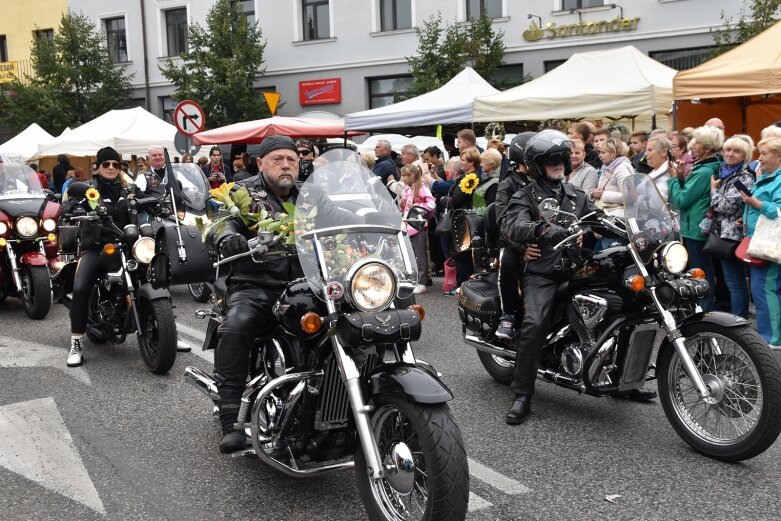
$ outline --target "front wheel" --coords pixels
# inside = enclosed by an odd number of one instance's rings
[[[205,283],[196,283],[192,284],[188,284],[188,289],[192,297],[195,301],[199,303],[203,303],[208,302],[211,296],[212,292],[208,285]]]
[[[490,376],[499,383],[505,385],[510,385],[512,382],[515,362],[513,360],[484,352],[478,351],[478,356],[483,366]]]
[[[781,431],[781,371],[772,353],[756,332],[749,327],[727,328],[708,323],[696,323],[687,326],[682,332],[685,337],[688,352],[711,392],[709,399],[703,399],[684,370],[682,360],[671,344],[664,343],[657,370],[660,400],[667,417],[678,434],[696,451],[719,460],[732,462],[745,460],[757,456],[771,446]]]
[[[164,374],[168,372],[175,362],[177,345],[177,334],[174,314],[170,300],[166,298],[160,298],[152,301],[140,299],[140,318],[143,334],[139,333],[138,338],[139,347],[145,364],[150,371],[156,374]]]
[[[391,396],[379,396],[375,398],[371,424],[385,471],[384,476],[375,482],[368,474],[366,460],[360,442],[354,459],[359,493],[371,521],[387,521],[406,520],[427,521],[464,520],[467,512],[469,481],[467,459],[461,434],[446,405],[421,405]]]
[[[22,286],[21,299],[24,310],[31,319],[42,319],[47,315],[51,307],[52,295],[50,282],[49,269],[45,266],[25,266],[21,271],[20,275]]]

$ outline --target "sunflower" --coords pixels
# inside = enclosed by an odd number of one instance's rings
[[[463,193],[468,195],[472,194],[478,185],[479,181],[478,176],[474,173],[470,173],[463,178],[459,183],[459,187]]]
[[[88,204],[94,211],[100,203],[100,194],[98,190],[93,187],[85,191],[85,196]]]

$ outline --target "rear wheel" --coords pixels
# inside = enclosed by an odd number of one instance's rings
[[[510,359],[484,352],[478,351],[478,356],[483,366],[490,376],[503,385],[511,385],[515,362]]]
[[[143,333],[139,332],[138,337],[139,346],[144,363],[150,371],[156,374],[164,374],[168,372],[175,362],[177,345],[177,336],[175,320],[171,302],[168,298],[162,298],[151,301],[140,298],[140,320]]]
[[[698,452],[723,461],[740,461],[762,454],[775,440],[781,431],[781,370],[772,353],[754,330],[749,327],[727,328],[708,323],[695,323],[686,327],[682,332],[686,339],[686,348],[712,394],[704,400],[684,370],[683,361],[670,343],[663,345],[658,367],[660,400],[666,415],[678,434]]]
[[[212,292],[206,283],[196,283],[192,284],[188,284],[188,289],[191,295],[196,302],[203,303],[208,302],[211,296]]]
[[[25,266],[21,271],[20,275],[22,286],[21,298],[24,310],[29,317],[33,319],[42,319],[47,315],[50,309],[52,298],[49,271],[46,266]]]

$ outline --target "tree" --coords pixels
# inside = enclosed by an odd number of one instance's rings
[[[31,57],[34,75],[26,78],[27,82],[14,81],[7,88],[9,94],[0,100],[0,111],[4,125],[20,131],[35,122],[57,135],[68,126],[76,126],[93,119],[112,109],[128,107],[130,103],[131,83],[132,76],[127,75],[125,66],[115,65],[110,58],[103,34],[85,14],[68,11],[62,16],[59,28],[52,39],[34,36]]]
[[[238,5],[233,5],[227,0],[218,0],[207,15],[205,28],[193,23],[188,29],[188,51],[181,55],[181,60],[177,65],[170,59],[160,68],[164,76],[177,87],[172,96],[178,100],[192,99],[202,106],[206,114],[207,126],[213,128],[237,122],[266,117],[270,114],[265,104],[253,87],[256,76],[263,76],[262,68],[265,45],[257,23],[251,24]]]
[[[467,66],[471,67],[484,78],[489,78],[490,74],[502,63],[505,47],[503,41],[504,31],[493,32],[492,19],[483,16],[472,23],[457,23],[443,27],[441,12],[424,20],[422,27],[415,27],[418,40],[417,56],[407,57],[410,70],[414,78],[414,83],[408,95],[412,97],[437,89],[443,85]]]
[[[732,48],[749,40],[777,22],[781,16],[781,0],[750,0],[750,5],[745,5],[748,0],[744,0],[743,5],[740,10],[738,18],[733,29],[733,19],[725,15],[724,11],[720,12],[723,25],[714,32],[714,42],[717,46],[712,55],[716,56],[722,54]],[[750,11],[746,14],[746,9]]]

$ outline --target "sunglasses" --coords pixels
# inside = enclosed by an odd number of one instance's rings
[[[122,166],[119,162],[113,161],[104,161],[99,165],[103,168],[113,168],[118,169]]]
[[[304,150],[298,150],[298,155],[308,155],[313,153],[313,152],[307,149],[302,149]]]

